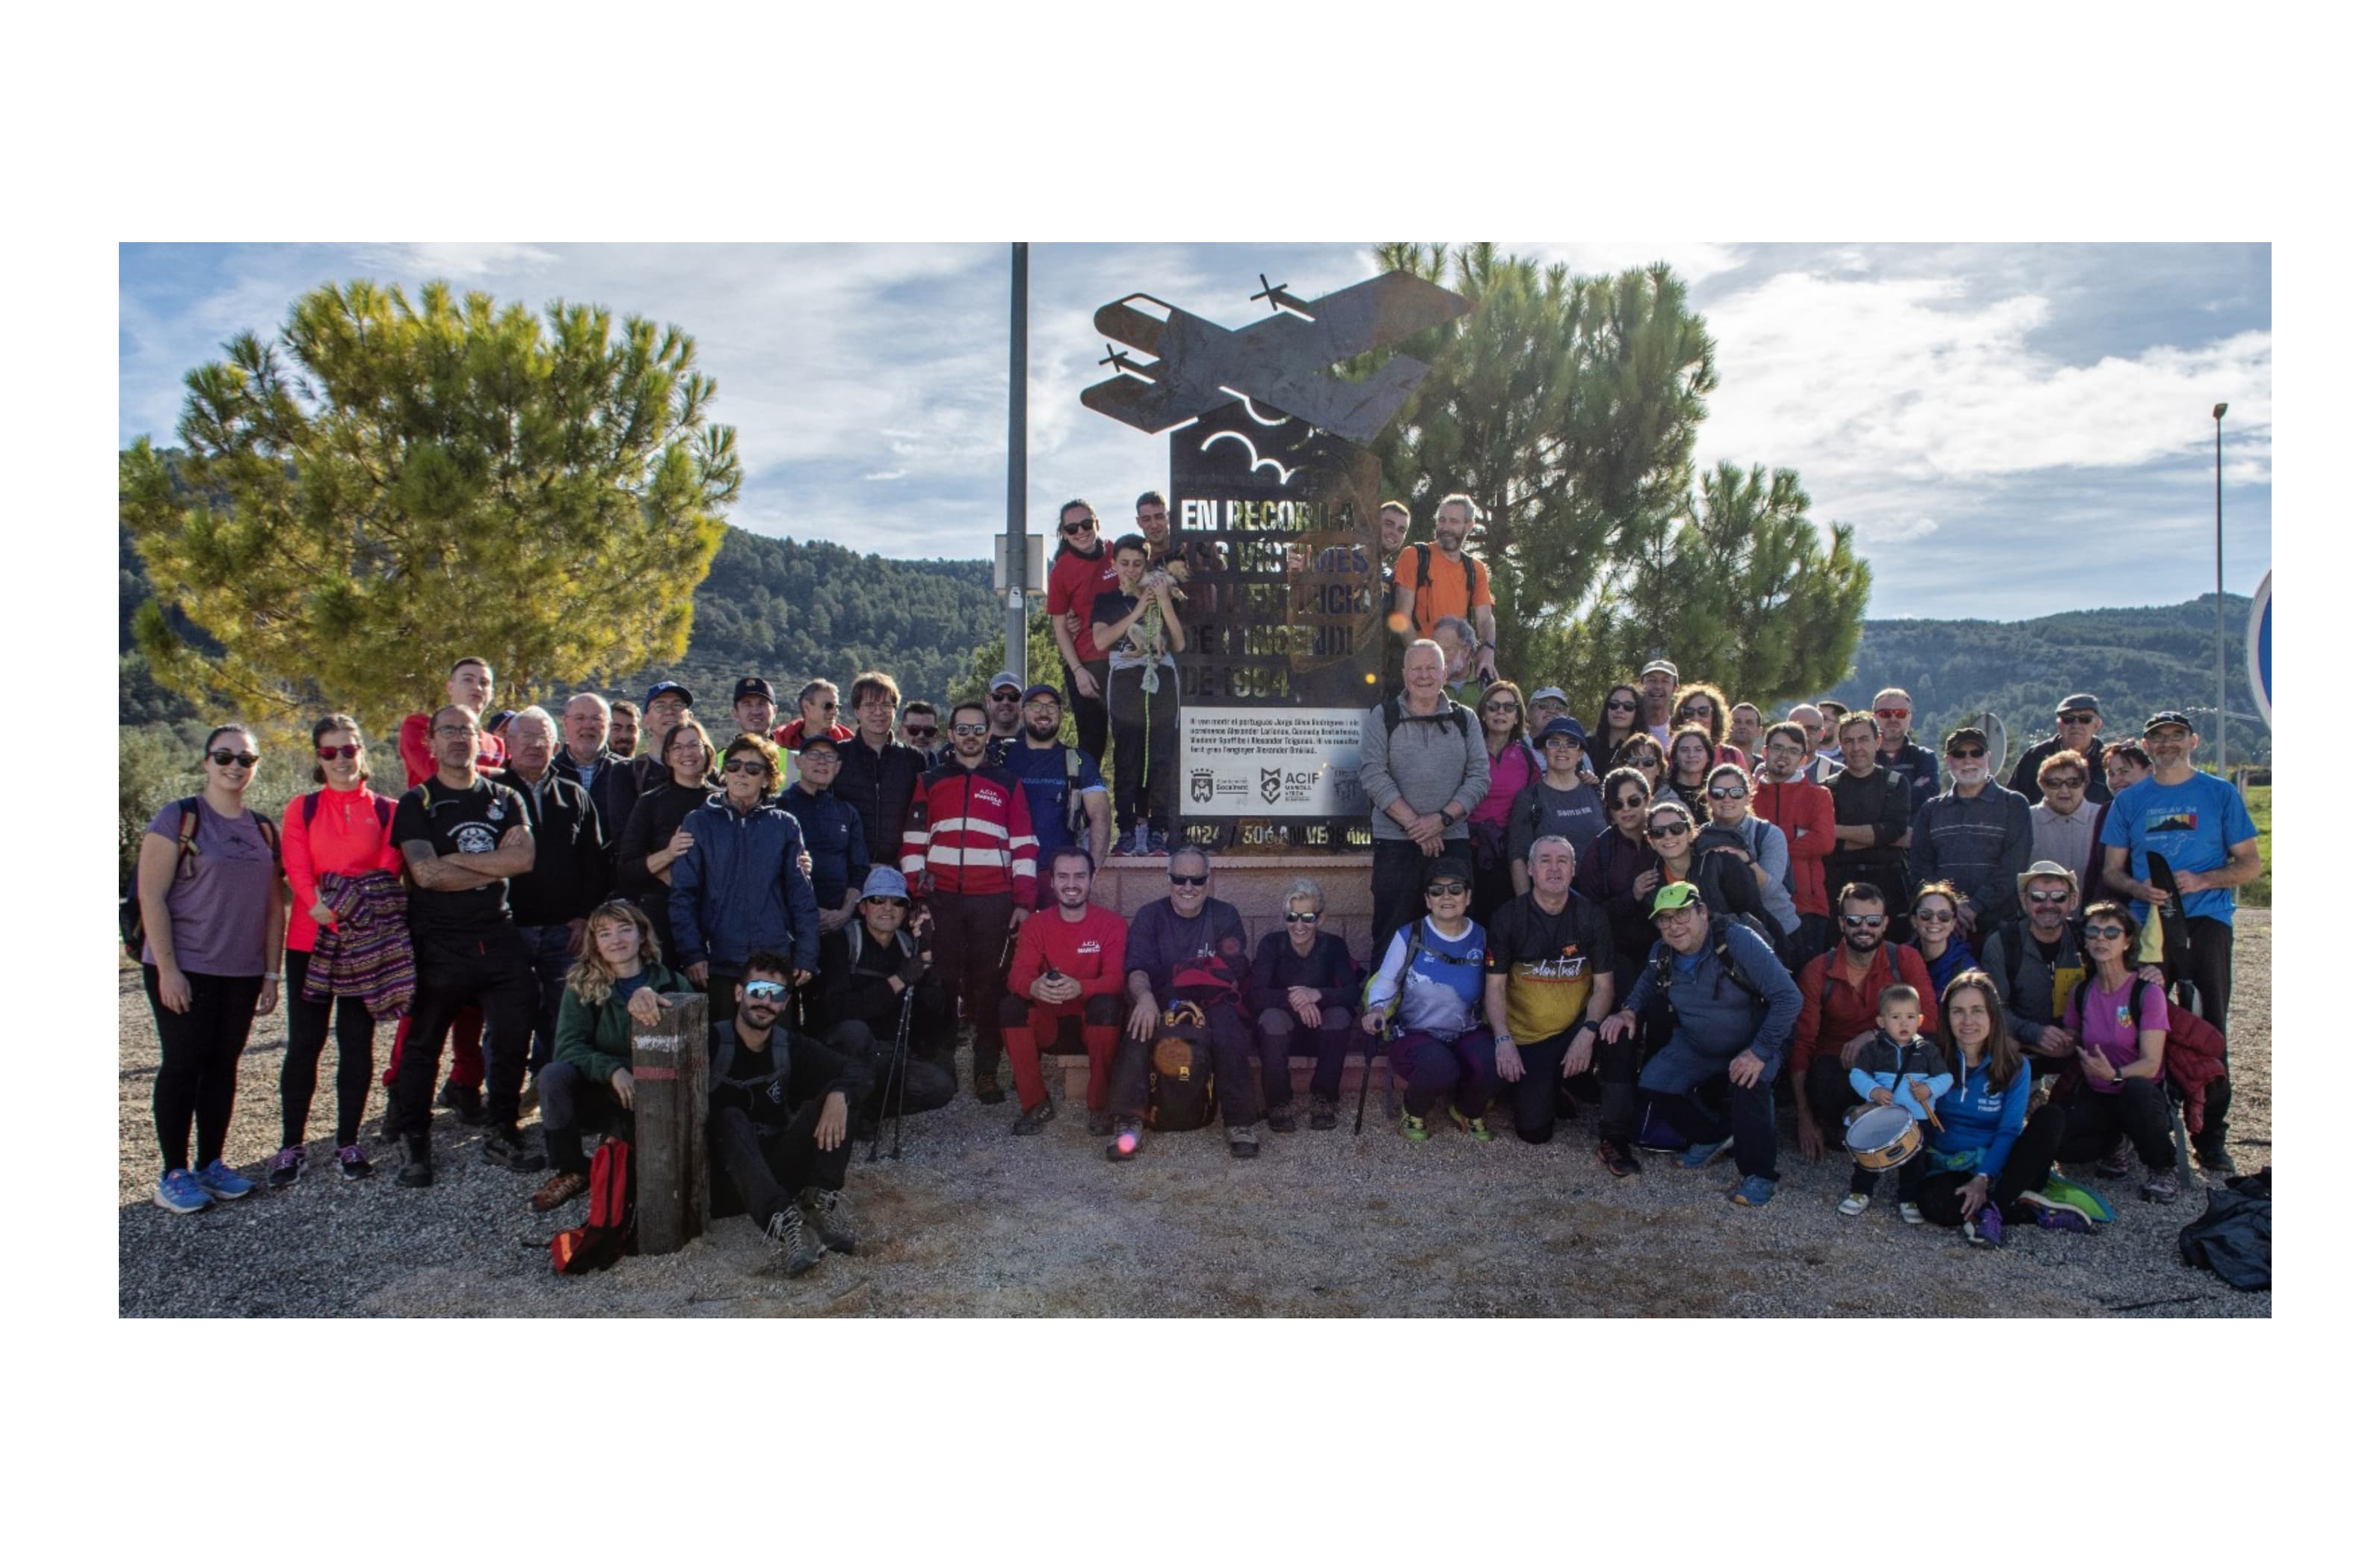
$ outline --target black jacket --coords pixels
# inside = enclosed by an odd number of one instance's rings
[[[815,987],[815,1028],[825,1029],[848,1021],[863,1021],[879,1039],[890,1039],[896,1029],[901,1001],[889,981],[914,952],[914,938],[903,929],[888,947],[876,944],[864,927],[864,916],[855,916],[841,932],[826,934],[820,942],[821,968]],[[941,1007],[939,994],[943,982],[938,967],[928,965],[919,984],[916,1006],[926,1015],[938,1016]],[[854,958],[852,932],[857,932]]]
[[[514,923],[523,926],[560,925],[585,916],[609,895],[614,880],[613,860],[592,801],[564,768],[549,765],[539,785],[532,786],[508,766],[496,778],[518,791],[526,805],[535,851],[532,871],[509,879],[508,893]]]
[[[867,859],[872,863],[897,867],[901,863],[902,838],[917,780],[932,765],[922,751],[893,737],[878,753],[858,735],[839,744],[842,766],[833,785],[833,795],[855,807],[864,828]]]

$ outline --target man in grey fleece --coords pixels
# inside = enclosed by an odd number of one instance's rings
[[[1363,717],[1359,777],[1372,802],[1372,960],[1384,952],[1392,932],[1422,916],[1427,865],[1439,856],[1470,858],[1467,818],[1488,791],[1489,773],[1481,724],[1475,712],[1445,695],[1446,662],[1441,646],[1428,638],[1411,643],[1403,660],[1404,691]]]
[[[1977,728],[1965,727],[1948,735],[1942,750],[1949,785],[1940,795],[1920,802],[1914,816],[1908,866],[1914,886],[1942,879],[1954,883],[1973,913],[1969,924],[1976,945],[2001,925],[2018,918],[2015,877],[2032,859],[2032,822],[2027,801],[1996,783],[1989,769],[1986,735]]]

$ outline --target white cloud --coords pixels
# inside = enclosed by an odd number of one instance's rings
[[[907,478],[907,470],[903,469],[886,471],[871,472],[862,476],[863,480],[869,482],[893,481]]]

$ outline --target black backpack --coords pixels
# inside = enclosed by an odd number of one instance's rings
[[[132,962],[140,962],[145,941],[145,921],[138,896],[137,858],[119,900],[119,931],[125,955]],[[176,877],[185,875],[189,862],[201,853],[196,843],[199,822],[200,797],[191,795],[178,802],[180,815],[176,839]],[[252,810],[248,813],[271,853],[276,875],[281,872],[281,857],[278,830],[262,814]]]
[[[2210,1190],[2203,1215],[2180,1230],[2177,1242],[2182,1262],[2210,1270],[2232,1288],[2242,1290],[2269,1290],[2272,1287],[2271,1172],[2266,1166],[2254,1176],[2231,1177],[2224,1187]]]
[[[1710,917],[1710,940],[1719,965],[1722,979],[1728,979],[1752,996],[1762,996],[1762,990],[1750,979],[1730,952],[1728,935],[1733,924],[1731,917],[1713,913]],[[1673,985],[1675,954],[1663,945],[1654,960],[1654,981],[1656,994],[1664,999]]]
[[[1399,725],[1407,720],[1426,723],[1443,724],[1449,716],[1465,742],[1470,728],[1470,710],[1449,696],[1444,699],[1444,708],[1435,715],[1413,716],[1403,713],[1401,702],[1392,697],[1380,707],[1385,737],[1390,741]]]
[[[1176,1001],[1167,1008],[1151,1052],[1148,1127],[1152,1130],[1171,1131],[1199,1128],[1212,1123],[1217,1108],[1211,1033],[1201,1010],[1193,1003]]]
[[[1477,560],[1464,551],[1460,554],[1464,571],[1465,599],[1464,614],[1475,607],[1477,579]],[[1432,559],[1437,551],[1432,544],[1422,544],[1416,547],[1419,551],[1415,569],[1417,588],[1423,589],[1430,586]]]

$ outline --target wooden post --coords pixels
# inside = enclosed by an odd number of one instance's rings
[[[632,1042],[639,1250],[647,1254],[671,1253],[704,1232],[709,1205],[709,1167],[706,1140],[707,1094],[710,1059],[707,996],[696,992],[660,996],[663,1010],[661,1023],[649,1030],[638,1025]]]

